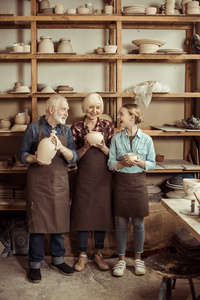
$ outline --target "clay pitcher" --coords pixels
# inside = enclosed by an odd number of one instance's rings
[[[53,129],[49,137],[45,137],[47,138],[42,139],[38,145],[37,152],[37,160],[42,163],[50,164],[55,155],[56,155],[57,151],[58,139],[56,135],[56,131],[54,130]],[[51,137],[55,137],[57,141],[57,143],[56,145],[52,143],[51,139],[53,138]]]

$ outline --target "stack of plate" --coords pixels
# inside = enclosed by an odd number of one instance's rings
[[[164,49],[158,50],[158,53],[169,54],[183,54],[187,53],[182,50],[184,49],[178,48],[175,48],[171,49]]]
[[[174,184],[172,184],[168,181],[167,180],[166,186],[170,187],[170,188],[174,190],[167,193],[166,194],[167,197],[170,198],[175,198],[179,199],[183,198],[181,197],[185,195],[183,188],[183,186]]]
[[[74,90],[73,87],[71,87],[67,85],[59,85],[57,88],[58,93],[68,93],[73,91]]]
[[[142,14],[145,14],[145,8],[146,10],[145,6],[141,5],[134,5],[130,6],[123,6],[123,14],[126,15]]]

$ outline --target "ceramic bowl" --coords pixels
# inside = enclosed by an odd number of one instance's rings
[[[139,53],[154,53],[158,51],[159,47],[158,45],[150,44],[143,44],[139,45]]]
[[[2,119],[0,121],[0,129],[9,129],[11,125],[11,124],[10,120],[8,120],[4,119],[6,120]]]
[[[30,91],[28,87],[29,86],[21,86],[23,85],[16,87],[15,92],[20,93],[25,93],[23,92],[28,93],[30,92]]]
[[[157,12],[157,8],[155,7],[147,7],[146,10],[146,14],[149,15],[156,14]]]
[[[191,199],[195,199],[194,193],[194,189],[195,189],[197,183],[200,183],[200,180],[196,179],[183,179],[183,188],[186,195],[186,198]]]
[[[55,93],[55,91],[49,86],[44,87],[41,91],[43,93]]]
[[[75,15],[76,13],[76,9],[74,8],[70,8],[66,9],[66,11],[67,14]]]
[[[156,162],[162,162],[164,159],[164,155],[157,154],[156,157]]]
[[[13,45],[13,52],[23,52],[24,50],[23,45],[17,44],[18,45]]]
[[[107,53],[116,53],[117,49],[118,46],[116,45],[105,45],[104,47],[104,51]]]
[[[78,14],[89,14],[90,11],[89,8],[82,7],[78,7],[77,10]]]
[[[95,145],[102,142],[103,138],[103,135],[100,133],[102,132],[93,131],[89,132],[86,136],[88,141],[91,145]]]
[[[128,153],[128,157],[129,156],[131,161],[133,162],[138,159],[138,156],[134,153]]]

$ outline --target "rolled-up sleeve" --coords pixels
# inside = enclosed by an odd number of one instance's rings
[[[26,160],[28,156],[35,154],[35,152],[33,146],[33,131],[31,125],[29,125],[25,131],[24,134],[20,148],[20,149],[17,155],[17,159],[23,164],[27,167],[29,167],[30,164],[27,163]]]
[[[151,171],[155,169],[156,165],[155,156],[155,152],[154,145],[152,139],[150,139],[149,142],[148,149],[148,153],[147,157],[145,161],[145,171]]]
[[[73,163],[76,162],[78,158],[78,154],[76,150],[76,147],[74,142],[72,133],[70,129],[69,128],[67,139],[68,143],[67,141],[67,146],[73,153],[73,159],[69,162]]]

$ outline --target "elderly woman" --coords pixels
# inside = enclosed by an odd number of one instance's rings
[[[84,98],[82,105],[82,111],[86,114],[83,120],[73,124],[71,128],[78,154],[79,154],[78,170],[77,174],[74,194],[72,203],[71,218],[71,229],[78,231],[78,250],[80,254],[77,262],[74,267],[76,271],[82,271],[88,261],[88,258],[86,253],[87,249],[88,235],[88,231],[94,231],[95,245],[95,255],[94,262],[100,270],[104,271],[110,269],[102,257],[101,250],[104,249],[105,232],[114,229],[114,220],[112,210],[112,202],[111,187],[112,175],[107,166],[107,161],[111,139],[114,134],[114,124],[108,120],[100,119],[100,115],[103,111],[103,101],[100,95],[96,93],[91,93]],[[91,131],[102,132],[102,143],[92,146],[87,139],[87,134]]]

